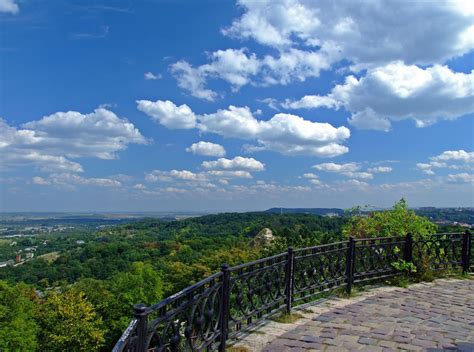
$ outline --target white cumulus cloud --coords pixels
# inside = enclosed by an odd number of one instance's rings
[[[198,69],[192,67],[188,62],[182,60],[175,63],[171,66],[171,71],[176,78],[178,82],[178,86],[183,89],[189,91],[192,96],[202,99],[210,101],[214,101],[217,97],[217,93],[209,89],[205,88],[206,80],[206,73]]]
[[[431,158],[431,160],[436,161],[458,161],[467,162],[471,163],[474,162],[474,152],[467,152],[463,150],[459,150],[457,151],[445,151],[439,155]]]
[[[252,178],[252,176],[250,172],[242,170],[236,170],[232,171],[226,170],[212,170],[207,172],[207,174],[213,176],[223,178],[218,182],[225,184],[229,183],[225,179],[232,178],[241,178],[248,179]]]
[[[377,167],[373,167],[368,169],[367,171],[371,173],[388,173],[393,171],[393,169],[392,167],[384,166],[379,166]]]
[[[265,165],[259,161],[253,158],[247,158],[238,156],[232,159],[220,158],[214,161],[205,161],[202,163],[202,167],[209,170],[232,170],[255,171],[261,171],[265,170]]]
[[[85,114],[73,111],[55,113],[38,120],[25,123],[19,128],[10,126],[4,121],[0,119],[0,153],[2,157],[2,167],[11,168],[23,165],[35,165],[47,171],[78,172],[84,171],[80,164],[69,159],[85,157],[94,157],[102,159],[113,159],[117,157],[117,152],[124,150],[130,144],[146,144],[147,141],[133,124],[127,120],[119,117],[114,113],[104,108],[98,108],[93,113]]]
[[[389,131],[393,122],[408,119],[414,120],[417,127],[424,127],[442,120],[451,120],[474,112],[474,70],[470,73],[454,72],[446,66],[436,65],[424,69],[414,65],[407,65],[400,61],[388,64],[368,70],[367,74],[359,79],[354,76],[348,76],[343,84],[336,85],[328,96],[306,96],[299,100],[294,101],[288,100],[281,105],[290,108],[316,108],[320,107],[335,108],[342,106],[352,114],[349,123],[357,128]]]
[[[355,179],[373,179],[373,173],[365,171],[360,171],[360,165],[356,163],[352,162],[350,163],[341,164],[333,163],[327,163],[317,164],[311,167],[317,170],[334,173],[338,173],[350,178]]]
[[[188,152],[199,155],[219,157],[225,156],[226,153],[224,147],[218,144],[213,143],[209,142],[201,141],[200,142],[194,143],[189,147],[185,149]]]
[[[469,183],[474,183],[474,175],[472,174],[465,173],[462,173],[458,174],[449,174],[447,177],[448,182],[452,182]]]
[[[296,115],[279,113],[275,115],[269,120],[257,120],[248,107],[236,107],[231,105],[226,109],[221,109],[214,113],[209,114],[195,115],[187,105],[182,105],[178,107],[173,103],[169,101],[164,102],[159,100],[155,102],[140,100],[138,109],[144,112],[158,122],[170,126],[169,120],[181,120],[176,116],[182,116],[184,110],[184,115],[193,117],[189,124],[182,124],[182,128],[191,128],[194,124],[201,132],[215,133],[225,137],[257,141],[257,145],[246,146],[247,151],[270,150],[289,155],[311,155],[323,157],[334,157],[348,152],[348,148],[342,144],[350,137],[350,130],[344,126],[335,127],[328,123],[322,123],[306,120]],[[180,124],[172,124],[174,129]]]
[[[190,129],[196,127],[196,117],[193,111],[185,104],[177,106],[172,102],[168,100],[166,101],[157,100],[156,102],[145,100],[139,100],[137,103],[137,109],[145,113],[153,119],[169,129]]]
[[[231,26],[223,30],[223,34],[244,39],[252,39],[261,44],[282,50],[296,46],[308,48],[318,47],[320,52],[327,54],[334,62],[343,58],[357,65],[366,66],[385,63],[396,60],[402,60],[411,64],[431,64],[445,61],[450,58],[462,55],[474,48],[474,40],[469,35],[473,27],[474,12],[468,0],[427,2],[413,2],[397,1],[386,3],[382,6],[377,2],[348,0],[335,2],[329,1],[295,0],[239,0],[239,4],[244,10],[243,15],[234,21]]]
[[[338,163],[322,163],[320,164],[314,165],[313,168],[321,171],[339,173],[350,172],[354,172],[358,170],[360,168],[358,164],[354,163],[336,164]]]
[[[456,151],[445,151],[438,155],[428,158],[431,160],[427,163],[417,163],[416,167],[423,172],[428,175],[434,175],[435,173],[434,169],[459,169],[474,170],[474,152],[467,152],[464,150],[458,150]]]
[[[54,173],[49,175],[47,179],[40,177],[33,177],[33,183],[40,185],[50,185],[63,186],[69,188],[76,186],[85,186],[108,187],[116,188],[122,186],[122,182],[109,178],[89,178],[81,176],[76,174],[68,173]]]
[[[145,179],[149,182],[155,182],[159,181],[166,182],[170,182],[174,180],[191,181],[206,181],[207,179],[205,175],[201,173],[195,173],[191,171],[187,170],[173,170],[169,171],[153,170],[153,171],[145,175]]]

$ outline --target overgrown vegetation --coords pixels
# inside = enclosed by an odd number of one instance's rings
[[[289,313],[283,313],[281,314],[271,318],[271,320],[272,320],[279,323],[287,324],[291,324],[304,317],[300,314],[296,313],[287,314]]]
[[[359,238],[383,237],[394,236],[404,236],[410,233],[414,236],[414,240],[420,237],[425,237],[437,231],[438,226],[430,222],[427,218],[418,215],[412,210],[408,209],[408,204],[403,198],[397,202],[391,210],[383,211],[374,211],[364,215],[360,215],[363,208],[357,206],[349,211],[353,215],[343,230],[344,235]]]

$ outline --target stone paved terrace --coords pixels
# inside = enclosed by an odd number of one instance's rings
[[[303,317],[292,324],[284,324],[271,321],[234,345],[236,350],[279,352],[280,351],[395,351],[440,351],[444,350],[465,351],[474,351],[474,280],[440,279],[430,283],[413,284],[409,288],[387,287],[375,288],[350,299],[332,298],[311,307],[307,307],[299,312]]]

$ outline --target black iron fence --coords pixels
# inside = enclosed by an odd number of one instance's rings
[[[194,351],[225,350],[226,342],[234,339],[240,334],[255,326],[264,319],[279,312],[290,312],[293,305],[309,302],[322,293],[343,287],[350,293],[353,285],[394,276],[402,273],[395,263],[412,263],[420,270],[438,270],[461,269],[464,273],[474,270],[472,240],[470,231],[464,233],[443,233],[421,238],[411,236],[358,239],[351,238],[347,241],[294,250],[290,248],[284,253],[233,267],[222,266],[221,271],[151,306],[138,305],[134,306],[135,316],[113,350],[114,352],[175,351]]]

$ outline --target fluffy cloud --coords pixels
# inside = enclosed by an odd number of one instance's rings
[[[461,183],[474,183],[474,175],[472,174],[465,173],[461,173],[459,174],[449,174],[447,177],[448,182]]]
[[[423,171],[425,174],[429,175],[433,175],[436,173],[431,169],[433,169],[433,165],[426,163],[417,163],[416,166],[419,170]]]
[[[19,11],[19,7],[14,0],[0,0],[0,13],[6,13],[17,14]]]
[[[463,150],[456,151],[446,151],[436,156],[430,157],[430,163],[417,163],[416,167],[423,172],[428,175],[434,175],[435,173],[434,169],[465,169],[470,170],[474,169],[474,152],[467,152]]]
[[[321,123],[309,121],[295,115],[279,113],[275,115],[269,120],[257,120],[248,107],[236,107],[231,105],[226,109],[221,109],[214,113],[195,116],[186,104],[178,107],[173,103],[168,101],[164,102],[159,100],[155,102],[141,100],[138,108],[161,123],[167,123],[178,115],[177,110],[185,107],[186,115],[192,115],[197,122],[193,122],[199,130],[218,134],[222,136],[257,141],[258,145],[246,146],[247,151],[270,150],[289,155],[313,155],[323,157],[332,157],[346,153],[348,148],[341,144],[351,136],[349,129],[343,126],[337,128],[328,123]],[[169,109],[161,109],[158,119],[155,109],[142,109],[145,105],[150,107],[167,105]]]
[[[147,142],[135,126],[125,119],[120,118],[112,112],[102,107],[89,114],[82,114],[74,111],[60,112],[23,124],[20,129],[10,126],[4,121],[0,119],[0,152],[2,156],[3,167],[14,167],[27,164],[32,164],[49,171],[76,172],[82,172],[82,165],[68,159],[87,157],[94,157],[102,159],[114,159],[119,151],[126,149],[128,145],[134,143],[143,144]]]
[[[158,80],[162,78],[162,75],[160,74],[155,74],[151,72],[146,72],[144,75],[145,80]]]
[[[215,113],[200,116],[200,127],[202,131],[216,133],[226,137],[231,137],[243,139],[257,139],[258,146],[248,146],[247,151],[271,150],[290,155],[312,155],[324,157],[332,157],[346,153],[348,148],[340,144],[350,136],[350,131],[345,127],[334,127],[327,123],[320,123],[309,121],[295,115],[278,113],[267,121],[257,120],[246,106],[242,108],[230,106],[225,110],[219,110]]]
[[[212,188],[217,187],[211,182],[218,182],[226,185],[229,183],[228,179],[252,179],[252,174],[248,171],[263,171],[258,169],[258,164],[252,165],[250,162],[247,166],[244,162],[236,163],[232,166],[242,169],[233,169],[227,164],[223,167],[220,165],[210,165],[208,171],[198,172],[194,172],[187,170],[169,170],[171,171],[154,170],[145,174],[145,180],[150,183],[159,182],[175,183],[180,185],[180,187],[188,187],[193,188],[197,187]],[[147,189],[142,187],[133,187],[136,189]],[[246,165],[249,170],[244,170]]]
[[[120,187],[122,186],[121,182],[113,179],[107,178],[88,178],[80,176],[76,174],[66,173],[58,173],[54,174],[50,174],[48,178],[44,178],[37,176],[33,177],[32,182],[38,185],[53,185],[69,187],[77,185],[86,186],[109,187]]]
[[[215,161],[205,161],[202,163],[202,167],[209,170],[222,170],[226,171],[231,170],[256,171],[261,171],[265,170],[265,165],[259,161],[253,158],[246,158],[239,156],[232,159],[220,158]]]
[[[218,144],[213,143],[209,142],[201,141],[197,143],[193,143],[190,147],[186,148],[186,151],[194,154],[208,156],[220,157],[225,156],[226,153],[224,147]]]
[[[234,91],[247,84],[263,85],[286,84],[297,81],[303,81],[310,77],[318,77],[321,70],[327,70],[340,61],[351,66],[352,71],[383,66],[395,61],[401,61],[411,65],[430,65],[444,63],[451,58],[463,55],[474,48],[474,10],[467,0],[431,3],[394,2],[381,7],[375,2],[340,1],[336,4],[330,1],[292,0],[242,0],[238,3],[246,12],[221,33],[239,39],[252,39],[261,44],[277,49],[276,56],[268,55],[259,58],[245,48],[220,50],[210,53],[208,63],[195,67],[182,59],[170,67],[180,87],[187,90],[195,97],[213,101],[219,94],[205,87],[209,78],[218,78],[230,83]],[[322,103],[326,106],[335,102],[321,102],[316,98],[307,98],[312,101],[293,102],[293,109]],[[397,21],[391,20],[395,12]]]
[[[373,167],[368,169],[367,171],[371,173],[388,173],[393,171],[393,168],[391,167],[383,166],[379,166],[377,167]]]
[[[335,163],[321,163],[323,164],[318,164],[313,166],[313,168],[321,171],[330,172],[341,173],[350,172],[354,172],[358,170],[359,168],[358,164],[354,163],[339,164]]]
[[[291,47],[319,48],[319,52],[328,56],[334,61],[345,59],[359,66],[368,66],[385,63],[396,60],[402,60],[411,64],[431,64],[445,61],[450,58],[465,54],[474,47],[474,40],[472,40],[474,8],[470,2],[465,0],[445,2],[392,2],[381,6],[376,2],[355,2],[350,0],[334,2],[328,1],[294,0],[240,0],[239,4],[245,11],[241,17],[233,22],[231,26],[223,30],[224,34],[234,37],[254,40],[261,44],[276,48],[281,51]],[[395,13],[397,20],[392,20]]]
[[[373,175],[371,172],[357,171],[360,170],[360,165],[352,162],[352,163],[339,164],[335,163],[324,163],[315,165],[311,168],[326,172],[339,173],[347,177],[354,179],[372,179]]]
[[[174,63],[171,67],[171,71],[177,80],[180,87],[188,91],[192,96],[210,101],[214,101],[218,94],[206,87],[207,80],[211,78],[224,80],[230,83],[233,91],[237,91],[243,86],[249,84],[264,86],[277,85],[275,84],[286,85],[295,81],[303,81],[311,77],[318,77],[321,70],[330,68],[331,63],[326,56],[318,52],[301,50],[292,48],[275,56],[267,55],[258,59],[255,54],[249,54],[246,49],[236,49],[218,50],[210,55],[211,59],[209,63],[196,67],[183,60]]]
[[[290,108],[316,108],[320,107],[337,108],[344,106],[346,110],[352,113],[349,123],[359,129],[390,130],[392,121],[411,119],[416,122],[417,127],[424,127],[432,124],[440,120],[450,120],[474,112],[474,71],[469,74],[454,72],[446,66],[435,65],[425,69],[412,65],[406,65],[399,61],[369,70],[365,76],[359,79],[353,76],[348,76],[343,84],[335,86],[327,96],[306,96],[296,101],[287,101],[281,105]]]
[[[341,104],[337,100],[329,96],[307,95],[299,100],[295,101],[288,99],[283,103],[281,103],[281,106],[287,109],[320,108],[318,107],[332,108],[337,110]],[[274,104],[276,103],[271,98],[267,98]]]
[[[177,106],[169,100],[165,101],[158,100],[154,102],[146,100],[139,100],[137,103],[137,108],[164,126],[170,129],[190,129],[196,127],[196,117],[193,111],[185,104]]]
[[[195,181],[206,181],[207,179],[204,174],[200,173],[196,173],[186,170],[173,170],[169,171],[153,170],[153,171],[145,175],[145,179],[149,182],[155,182],[159,181],[166,182],[170,182],[174,180]]]
[[[276,57],[268,55],[263,58],[261,62],[261,69],[259,81],[256,82],[265,86],[278,84],[282,85],[286,85],[295,81],[304,81],[308,78],[320,76],[320,70],[329,69],[331,66],[331,62],[327,55],[312,50],[308,51],[293,48],[281,53]]]
[[[350,177],[354,179],[373,179],[373,174],[369,172],[348,172],[344,173],[345,176]]]
[[[317,179],[319,178],[316,174],[312,173],[305,173],[304,175],[303,173],[303,178],[312,179]]]
[[[449,161],[460,161],[464,162],[473,163],[474,161],[474,152],[467,152],[463,150],[459,150],[457,151],[446,151],[439,155],[431,158],[434,161],[440,161],[444,162]]]
[[[234,90],[238,90],[242,86],[248,84],[250,81],[250,76],[254,75],[258,72],[260,63],[257,59],[255,54],[247,54],[245,49],[241,49],[237,50],[233,49],[229,49],[225,50],[219,50],[211,54],[211,63],[201,66],[199,69],[207,75],[218,77],[230,83],[234,88]]]
[[[171,66],[171,71],[177,80],[178,82],[178,86],[190,92],[191,95],[198,98],[210,101],[214,101],[218,94],[209,89],[205,88],[206,80],[206,74],[198,69],[193,68],[190,64],[185,61],[178,61]]]
[[[102,107],[89,114],[83,114],[74,111],[60,112],[44,117],[40,120],[22,124],[23,130],[19,130],[17,134],[27,138],[23,139],[29,146],[33,145],[53,154],[63,154],[69,157],[95,157],[103,159],[112,159],[116,157],[116,152],[125,149],[129,143],[145,144],[146,140],[131,122],[120,118],[114,113]]]
[[[224,180],[219,180],[220,183],[227,184],[225,180],[226,179],[231,178],[241,178],[248,179],[252,178],[252,176],[250,172],[241,170],[234,171],[224,170],[212,170],[207,172],[208,175],[219,177],[223,178]]]

